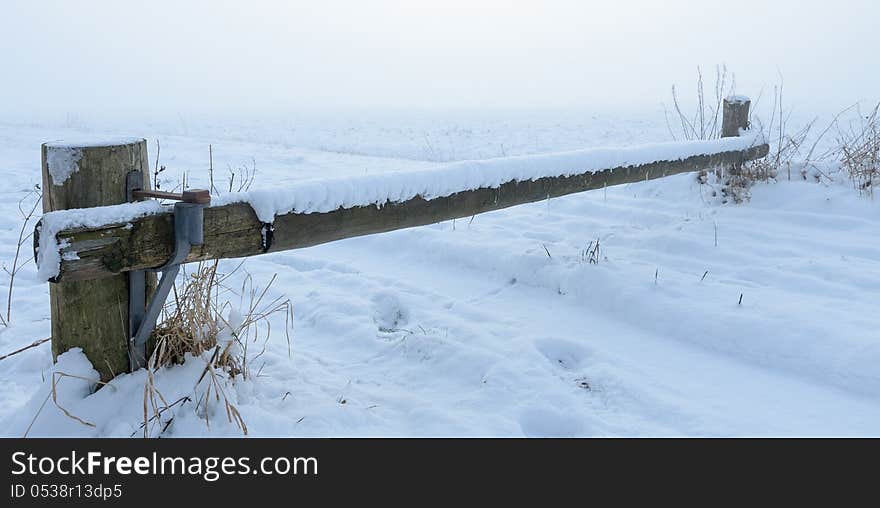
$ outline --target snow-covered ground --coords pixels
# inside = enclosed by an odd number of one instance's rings
[[[249,258],[229,285],[237,287],[248,272],[259,285],[278,275],[270,295],[290,297],[296,314],[290,356],[280,320],[258,365],[259,377],[226,386],[252,436],[323,436],[880,435],[880,323],[876,303],[880,287],[880,206],[858,195],[841,175],[834,182],[794,180],[756,186],[747,205],[722,204],[690,174],[680,176],[585,193],[441,224],[342,241],[301,250]],[[8,266],[13,258],[21,224],[18,204],[40,180],[39,144],[81,135],[147,135],[154,161],[156,139],[160,140],[163,188],[173,187],[186,171],[192,187],[206,184],[209,143],[219,175],[256,165],[255,188],[290,187],[300,180],[437,168],[438,162],[669,140],[662,118],[637,119],[608,115],[563,118],[426,119],[247,124],[183,122],[126,133],[117,127],[0,125],[0,259]],[[63,414],[50,399],[51,356],[48,344],[0,361],[0,434],[135,436],[143,419],[144,371],[122,376],[92,395],[87,381],[66,377],[58,381],[58,403],[93,428]],[[10,327],[0,327],[0,355],[49,335],[49,292],[31,263],[16,276]],[[193,403],[174,407],[174,420],[163,435],[240,435],[220,404],[210,409],[210,428]],[[186,365],[158,372],[155,382],[169,403],[191,393],[205,363],[193,358]],[[90,367],[80,353],[64,354],[55,370],[88,377]],[[585,250],[599,239],[599,264],[590,263]],[[221,270],[232,271],[238,261],[222,261]]]

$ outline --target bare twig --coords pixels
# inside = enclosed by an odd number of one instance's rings
[[[31,229],[28,227],[35,214],[37,207],[40,205],[42,196],[39,186],[35,186],[33,191],[30,192],[21,199],[18,204],[19,211],[22,217],[22,224],[20,229],[15,253],[11,269],[7,269],[4,265],[3,269],[9,276],[9,281],[7,291],[7,303],[5,317],[0,314],[0,324],[7,326],[11,320],[11,312],[13,292],[15,278],[17,274],[24,265],[32,259],[32,257],[27,259],[23,263],[19,263],[22,247],[25,242],[31,237],[32,233],[25,233]],[[36,195],[34,202],[30,209],[22,208],[22,204],[30,195]]]
[[[157,412],[151,417],[140,425],[129,437],[134,437],[138,432],[138,430],[143,429],[149,425],[149,423],[155,420],[161,423],[161,417],[163,413],[170,410],[175,406],[191,401],[190,396],[184,396],[172,403],[159,408]],[[173,415],[163,426],[160,434],[165,431],[173,419]]]
[[[95,380],[86,378],[81,376],[73,375],[62,372],[54,372],[52,380],[51,396],[54,404],[68,417],[86,426],[93,427],[96,425],[77,416],[71,413],[58,402],[57,393],[57,383],[61,378],[68,377],[88,381],[92,383],[96,382]]]
[[[38,346],[50,341],[51,337],[35,341],[30,344],[12,352],[4,355],[0,356],[0,361],[12,356],[23,352],[27,350]]]
[[[875,184],[880,178],[880,102],[870,111],[864,115],[860,113],[858,123],[850,124],[849,131],[839,131],[838,137],[839,155],[838,155],[842,168],[847,171],[854,186],[859,192],[866,196],[873,197]]]
[[[159,174],[166,170],[166,166],[160,166],[159,163],[161,150],[160,143],[158,139],[156,139],[156,155],[155,166],[153,174],[153,180],[154,178],[153,187],[154,189],[158,190],[160,189]]]
[[[678,118],[681,138],[688,140],[701,139],[701,140],[717,138],[720,134],[720,124],[723,101],[724,97],[733,93],[736,81],[723,64],[716,67],[714,90],[711,101],[707,100],[702,68],[697,66],[696,97],[696,109],[692,117],[687,114],[682,106],[676,85],[672,86],[672,98],[673,108]],[[667,128],[675,141],[679,138],[673,130],[669,118],[669,114],[664,105],[664,112]]]
[[[213,158],[213,153],[212,146],[213,145],[209,144],[209,172],[210,188],[210,192],[215,195],[219,193],[218,192],[214,184]]]

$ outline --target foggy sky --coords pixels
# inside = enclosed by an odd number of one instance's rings
[[[529,108],[581,106],[631,107],[668,101],[670,84],[678,83],[686,94],[700,64],[710,81],[716,64],[724,63],[736,74],[737,92],[754,96],[773,87],[784,75],[787,100],[808,109],[814,101],[829,109],[880,98],[880,66],[876,55],[880,40],[874,26],[880,18],[880,8],[871,1],[665,1],[609,0],[600,2],[535,0],[528,2],[489,0],[367,1],[357,2],[325,1],[72,1],[0,0],[0,113],[12,119],[57,112],[104,114],[199,112],[254,115],[272,111],[360,108]]]

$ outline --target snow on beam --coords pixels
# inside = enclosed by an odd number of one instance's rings
[[[186,262],[220,258],[234,258],[312,246],[337,240],[430,224],[593,189],[736,164],[766,156],[770,148],[759,135],[716,140],[658,144],[629,148],[582,150],[552,154],[457,162],[422,171],[389,173],[350,178],[304,182],[292,188],[228,194],[215,198],[213,205],[205,210],[205,240],[202,246],[194,247]],[[38,227],[36,251],[40,276],[48,280],[84,280],[163,265],[173,252],[171,211],[154,205],[133,204],[46,213]]]

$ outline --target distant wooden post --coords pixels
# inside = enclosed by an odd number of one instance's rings
[[[128,276],[123,274],[98,279],[78,281],[62,281],[50,284],[52,352],[54,357],[74,347],[81,347],[104,381],[129,370],[128,334]],[[145,140],[136,138],[102,142],[82,143],[51,142],[42,145],[43,212],[126,203],[126,176],[132,169],[142,170],[144,188],[148,189],[150,184],[147,145]],[[147,284],[147,292],[155,287],[155,275]]]
[[[722,130],[721,137],[738,137],[741,130],[749,129],[749,119],[750,99],[743,96],[731,96],[724,99],[723,104]],[[729,166],[729,175],[736,181],[741,181],[740,177],[743,166],[740,162]],[[740,198],[735,198],[738,202]]]
[[[723,100],[723,109],[722,130],[721,137],[735,137],[739,136],[740,129],[749,129],[749,119],[750,99],[742,96],[731,96]]]

